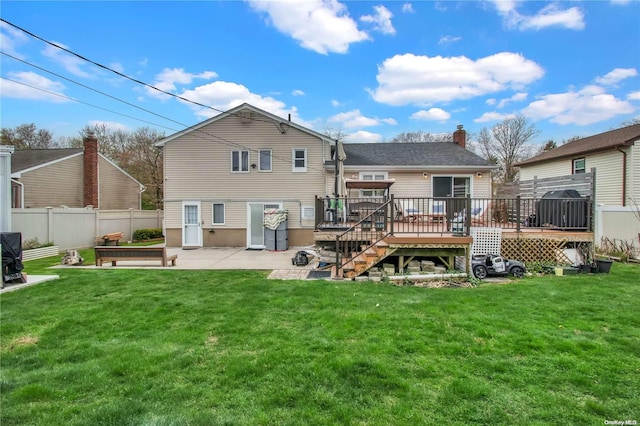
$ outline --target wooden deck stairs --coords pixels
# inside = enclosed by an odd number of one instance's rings
[[[392,254],[395,249],[391,249],[385,238],[369,246],[362,246],[362,251],[358,252],[352,252],[350,258],[344,260],[341,270],[341,275],[335,265],[332,269],[332,278],[340,278],[351,279],[363,274],[388,256]]]

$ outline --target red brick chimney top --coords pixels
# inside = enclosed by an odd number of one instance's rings
[[[466,148],[466,132],[463,128],[463,125],[457,125],[457,130],[453,132],[453,142],[459,145],[463,148]]]

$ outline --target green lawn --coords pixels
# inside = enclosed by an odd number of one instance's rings
[[[266,280],[266,273],[248,271],[112,270],[56,270],[61,279],[0,296],[0,379],[1,391],[0,424],[78,425],[347,424],[367,425],[466,424],[604,424],[604,420],[640,419],[640,314],[640,267],[615,263],[610,275],[529,278],[509,284],[484,284],[472,289],[428,289],[377,283]],[[49,273],[50,259],[27,263],[28,273]]]

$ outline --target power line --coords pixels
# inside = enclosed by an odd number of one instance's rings
[[[11,82],[25,86],[35,90],[41,91],[55,96],[89,106],[125,117],[139,121],[159,127],[161,127],[172,131],[177,132],[178,130],[161,125],[121,113],[102,107],[95,105],[58,93],[48,90],[40,88],[2,76],[0,76],[0,79],[6,80]]]
[[[18,58],[5,52],[0,51],[1,54],[8,57],[45,72],[97,93],[159,117],[177,124],[187,129],[193,127],[141,107],[99,90],[61,75],[29,62]],[[120,113],[101,107],[97,106],[44,89],[33,86],[4,77],[0,77],[6,80],[11,81],[38,90],[58,96],[99,109],[139,121],[150,124],[177,132],[178,130]],[[194,131],[219,140],[219,142],[233,148],[238,148],[256,153],[260,153],[260,149],[251,148],[235,142],[230,141],[224,138],[200,129],[192,129]],[[292,165],[294,160],[273,155],[273,159],[277,159]],[[253,121],[275,124],[272,120],[256,120]],[[324,171],[324,169],[319,169],[312,166],[307,166],[308,169],[319,171]],[[237,114],[231,114],[229,115],[240,116]],[[214,143],[217,141],[209,140]]]
[[[1,21],[29,35],[34,38],[54,47],[70,54],[84,61],[92,64],[98,67],[113,73],[119,76],[167,95],[195,105],[221,113],[227,112],[198,102],[197,102],[176,94],[169,92],[147,83],[122,73],[109,67],[94,61],[57,44],[43,38],[29,31],[2,18],[0,18]],[[251,120],[267,122],[269,121],[249,117]]]

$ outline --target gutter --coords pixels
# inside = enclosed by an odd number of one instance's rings
[[[24,184],[14,179],[11,179],[11,182],[13,182],[17,184],[21,187],[21,193],[20,208],[24,208]]]
[[[615,149],[623,154],[623,159],[622,180],[622,206],[626,206],[626,196],[627,174],[627,153],[618,147]]]

